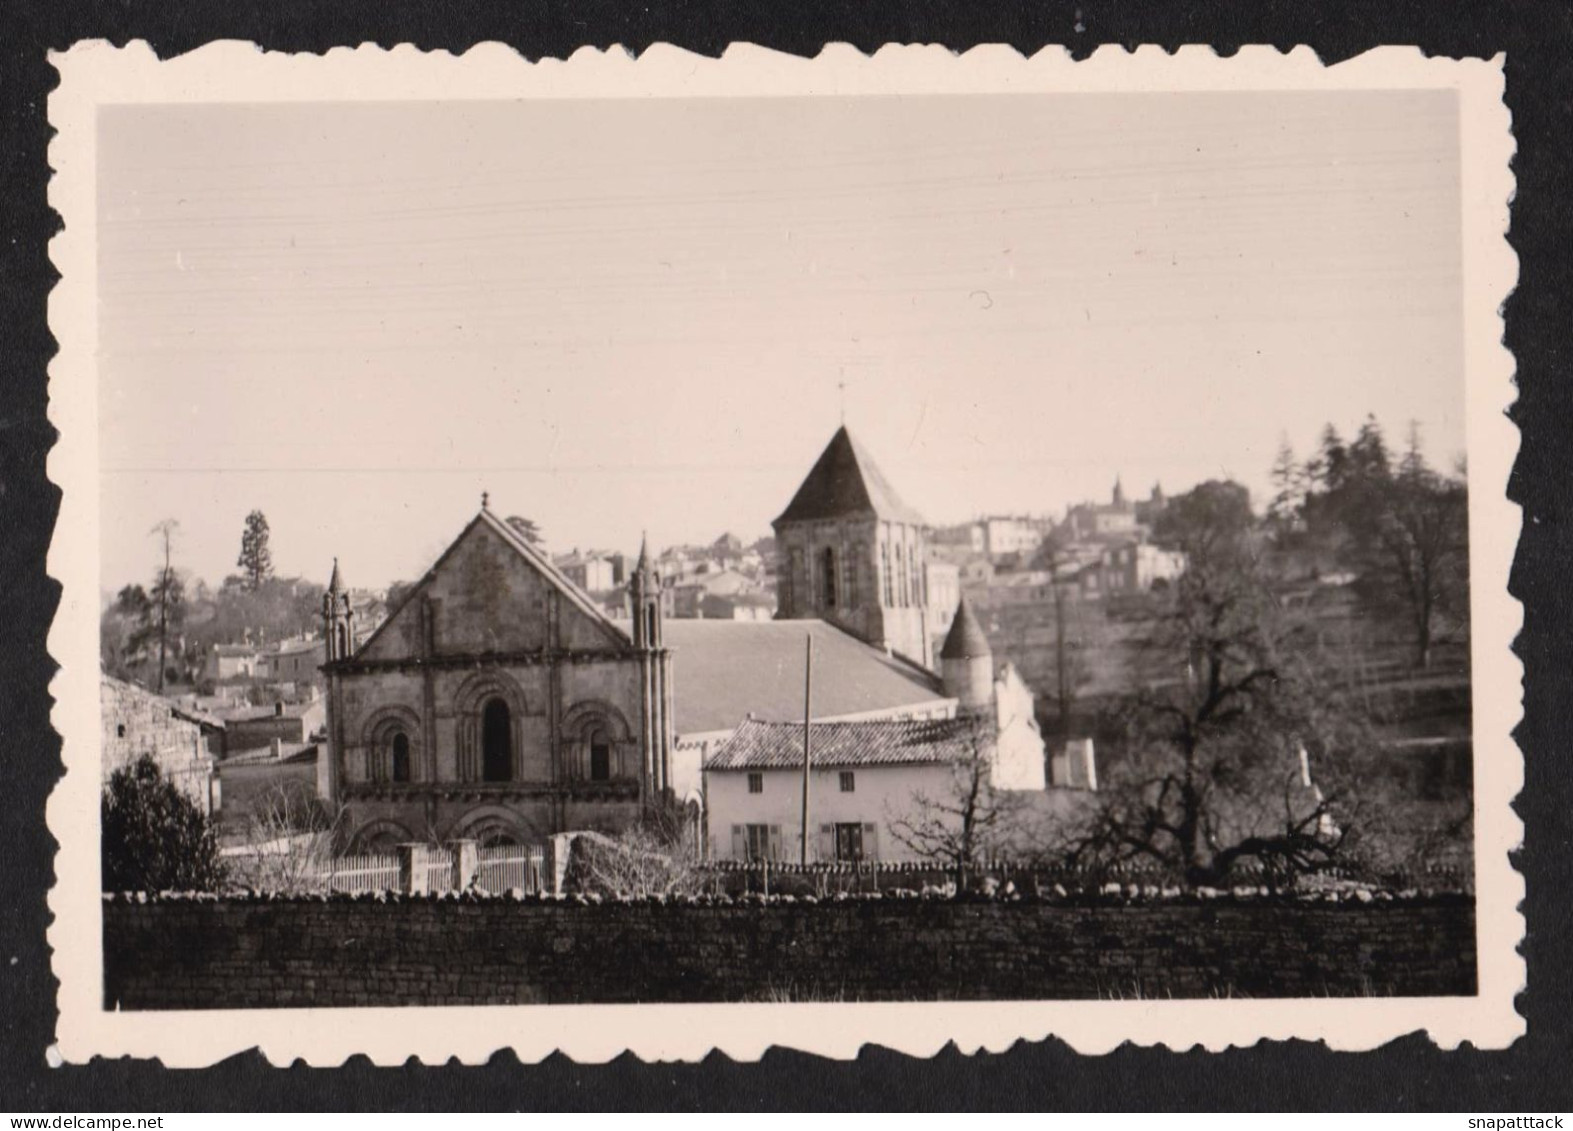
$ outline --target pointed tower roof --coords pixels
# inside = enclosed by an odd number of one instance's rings
[[[960,602],[940,654],[940,659],[974,659],[992,656],[992,651],[985,635],[964,596]]]
[[[776,523],[836,518],[872,514],[881,518],[920,525],[925,521],[917,511],[902,501],[858,441],[842,426],[837,431]]]
[[[341,592],[342,588],[338,558],[334,557],[333,567],[328,587],[328,591],[333,592]]]

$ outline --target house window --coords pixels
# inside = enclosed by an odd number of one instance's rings
[[[837,823],[835,827],[835,853],[837,862],[858,862],[864,860],[863,827],[861,823]]]
[[[126,725],[122,723],[117,725],[117,737],[122,738],[126,736]]]
[[[836,607],[836,590],[837,584],[835,554],[833,547],[825,547],[820,556],[820,591],[822,595],[824,605],[828,607]]]
[[[597,730],[591,733],[589,742],[590,760],[590,777],[592,781],[603,782],[611,779],[611,747],[604,731]]]
[[[507,705],[501,698],[493,698],[486,703],[482,712],[482,779],[489,782],[505,782],[512,779],[512,767],[511,716]]]
[[[748,824],[745,829],[746,839],[745,844],[747,860],[760,860],[773,859],[775,855],[773,850],[775,839],[772,835],[772,826],[765,824]]]
[[[750,772],[747,776],[747,786],[749,794],[762,794],[763,790],[763,775],[759,772]]]
[[[894,588],[889,543],[881,543],[882,584],[883,604],[887,607],[894,606]]]
[[[839,775],[839,788],[841,793],[850,793],[855,792],[855,773],[850,771],[842,771]]]
[[[401,731],[394,735],[391,746],[391,765],[392,781],[397,782],[407,782],[411,781],[410,762],[410,746],[408,736]]]

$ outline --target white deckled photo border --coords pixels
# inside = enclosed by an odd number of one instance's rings
[[[646,1060],[698,1060],[714,1050],[751,1061],[775,1044],[846,1059],[868,1043],[927,1057],[953,1042],[964,1054],[1054,1036],[1091,1055],[1127,1043],[1216,1050],[1271,1039],[1320,1040],[1339,1050],[1365,1050],[1420,1030],[1442,1047],[1504,1048],[1526,1031],[1513,999],[1524,988],[1522,878],[1509,861],[1523,828],[1510,803],[1523,785],[1522,757],[1510,733],[1519,720],[1522,668],[1511,647],[1523,615],[1506,588],[1521,518],[1505,492],[1519,441],[1506,413],[1514,398],[1513,359],[1502,343],[1502,305],[1516,282],[1516,259],[1506,241],[1514,143],[1503,93],[1503,60],[1426,58],[1416,48],[1382,48],[1328,67],[1308,49],[1245,48],[1227,59],[1200,45],[1179,50],[1102,48],[1080,62],[1056,47],[1026,58],[1006,46],[981,47],[959,54],[937,46],[889,46],[869,56],[838,44],[809,59],[736,44],[715,60],[659,44],[636,58],[619,47],[530,64],[510,48],[486,43],[459,55],[366,45],[319,55],[266,53],[245,42],[221,42],[163,61],[143,42],[121,48],[91,40],[50,56],[62,79],[50,102],[50,202],[65,222],[50,251],[61,277],[48,306],[59,350],[50,368],[51,419],[60,433],[48,469],[63,496],[48,565],[64,591],[48,645],[61,666],[51,685],[66,772],[47,804],[48,825],[59,844],[49,937],[59,989],[58,1057],[77,1064],[96,1056],[157,1057],[169,1066],[202,1066],[256,1046],[275,1064],[335,1065],[359,1053],[382,1065],[407,1061],[480,1063],[505,1047],[529,1063],[559,1051],[581,1062],[604,1062],[628,1051]],[[106,1012],[103,1007],[102,901],[98,890],[99,736],[98,632],[99,548],[95,122],[99,108],[112,104],[529,99],[790,97],[1001,93],[1332,90],[1452,90],[1459,104],[1472,633],[1478,995],[1469,998],[1397,998],[430,1007],[309,1010]]]

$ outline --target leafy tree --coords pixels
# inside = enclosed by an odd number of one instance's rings
[[[391,612],[401,606],[415,588],[416,582],[397,581],[390,584],[387,590],[385,601],[385,607]]]
[[[539,547],[544,545],[544,536],[539,526],[531,519],[515,515],[507,517],[506,522],[518,532],[530,545]]]
[[[247,515],[237,566],[243,570],[244,585],[251,591],[256,591],[274,574],[269,543],[270,530],[266,517],[260,509],[254,509]]]
[[[101,851],[103,888],[107,891],[213,891],[223,886],[225,874],[218,847],[216,829],[201,809],[162,774],[154,759],[145,754],[136,761],[113,772],[101,798]]]
[[[1246,539],[1255,522],[1247,488],[1232,481],[1210,480],[1171,500],[1155,523],[1153,537],[1158,544],[1184,553],[1190,563],[1207,563],[1215,559],[1230,561],[1245,548]]]
[[[1323,477],[1322,486],[1307,497],[1302,512],[1317,545],[1357,577],[1357,593],[1377,619],[1404,623],[1413,642],[1415,664],[1428,667],[1439,618],[1451,613],[1462,614],[1467,601],[1467,491],[1462,476],[1451,478],[1434,473],[1421,453],[1418,426],[1411,425],[1408,448],[1395,470],[1379,423],[1369,416],[1354,443],[1345,451],[1337,478]]]
[[[1318,453],[1307,463],[1306,474],[1312,488],[1327,491],[1335,490],[1342,486],[1347,475],[1349,458],[1348,451],[1340,434],[1332,424],[1327,423],[1320,438]]]
[[[1347,474],[1350,481],[1365,485],[1383,482],[1391,476],[1391,462],[1382,428],[1374,416],[1369,415],[1362,424],[1355,440],[1348,449]]]
[[[1372,493],[1355,519],[1349,557],[1361,575],[1357,590],[1376,612],[1406,620],[1413,643],[1415,664],[1422,669],[1429,666],[1439,618],[1446,613],[1467,617],[1468,589],[1468,500],[1465,482],[1436,474],[1413,449],[1403,462],[1399,474]]]
[[[1274,493],[1268,507],[1267,516],[1279,544],[1284,545],[1300,521],[1306,492],[1306,473],[1297,461],[1287,435],[1283,435],[1271,471],[1271,477]]]

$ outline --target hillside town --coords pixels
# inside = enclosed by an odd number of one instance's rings
[[[740,866],[928,866],[949,877],[999,861],[1145,863],[1166,859],[1156,841],[1098,856],[1150,739],[1131,731],[1147,701],[1174,681],[1142,674],[1164,618],[1198,577],[1193,554],[1216,558],[1220,524],[1272,572],[1272,601],[1303,614],[1336,666],[1337,695],[1375,705],[1364,742],[1381,755],[1350,778],[1331,736],[1293,735],[1267,776],[1288,781],[1289,826],[1253,862],[1277,866],[1292,849],[1302,871],[1342,861],[1343,827],[1371,796],[1406,795],[1417,827],[1370,839],[1364,859],[1397,869],[1459,867],[1466,841],[1445,829],[1469,794],[1468,689],[1450,665],[1464,641],[1440,608],[1416,669],[1363,624],[1355,578],[1325,564],[1309,529],[1337,497],[1298,473],[1261,520],[1238,485],[1209,483],[1171,499],[1159,487],[1133,502],[1116,478],[1108,501],[1073,505],[1060,519],[997,515],[935,528],[896,492],[864,445],[843,425],[772,520],[772,535],[747,542],[730,532],[703,546],[549,552],[533,523],[482,500],[423,578],[376,592],[347,584],[355,547],[340,547],[324,585],[269,576],[266,517],[249,517],[240,563],[249,573],[181,596],[173,639],[167,591],[185,584],[170,570],[146,593],[128,586],[105,612],[102,761],[106,784],[144,754],[209,820],[234,875],[267,873],[271,857],[303,851],[332,886],[336,858],[393,860],[419,853],[454,887],[478,883],[479,850],[530,868],[528,886],[562,889],[574,853],[649,853],[651,844],[698,869]],[[1330,437],[1328,452],[1369,460],[1381,435],[1370,423],[1352,449]],[[1177,874],[1225,876],[1203,857],[1170,856]],[[1261,841],[1266,827],[1254,816],[1245,825]]]

